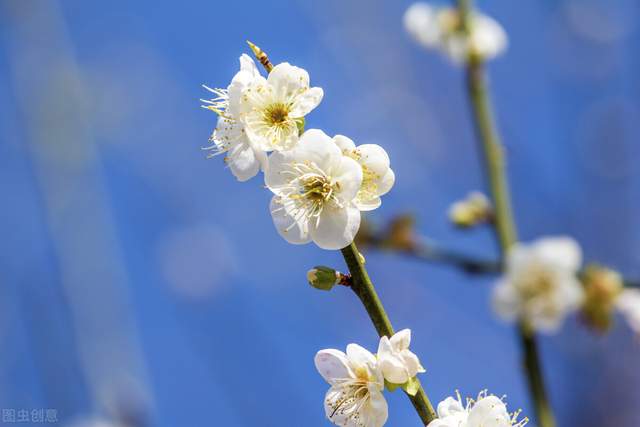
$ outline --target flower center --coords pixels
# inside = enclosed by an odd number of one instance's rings
[[[530,300],[536,298],[543,297],[553,293],[556,287],[554,278],[552,273],[547,270],[547,269],[534,264],[524,276],[518,286],[522,295],[525,300]]]
[[[293,216],[296,221],[303,219],[308,221],[315,219],[317,226],[325,206],[330,203],[340,207],[341,204],[336,194],[340,189],[340,185],[329,176],[313,162],[307,161],[290,163],[288,170],[281,171],[283,174],[291,176],[280,199],[283,205],[288,205],[289,213]]]
[[[286,104],[282,103],[275,103],[267,106],[264,111],[264,119],[266,123],[272,126],[281,126],[288,121],[289,108]]]

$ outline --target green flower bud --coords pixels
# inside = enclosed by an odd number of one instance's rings
[[[340,278],[340,274],[334,269],[329,267],[323,266],[317,266],[312,269],[308,271],[307,276],[308,281],[310,285],[317,289],[324,290],[331,290],[334,285],[338,282]]]

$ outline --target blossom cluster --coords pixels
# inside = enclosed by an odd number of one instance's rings
[[[391,189],[395,180],[388,155],[382,147],[372,144],[357,145],[344,135],[329,136],[319,129],[310,129],[303,132],[306,115],[316,108],[323,98],[323,89],[310,86],[309,75],[305,70],[287,63],[276,64],[266,78],[261,75],[252,59],[247,54],[240,57],[240,69],[226,89],[204,87],[214,94],[213,99],[203,100],[203,107],[218,114],[218,123],[210,139],[212,156],[224,154],[226,163],[238,181],[246,181],[263,171],[266,187],[273,192],[270,209],[274,223],[280,235],[291,244],[303,244],[313,241],[323,249],[341,249],[352,242],[360,226],[361,212],[375,209],[381,205],[380,197]]]
[[[604,311],[603,315],[608,319],[611,311],[616,310],[625,317],[632,330],[640,335],[640,289],[623,288],[622,280],[618,274],[610,270],[602,268],[587,268],[579,279],[582,260],[582,252],[578,243],[572,238],[561,236],[541,238],[529,244],[519,243],[513,246],[507,254],[505,274],[496,284],[493,294],[493,306],[499,316],[506,320],[520,320],[536,331],[548,333],[557,331],[568,315],[581,309],[589,322],[603,321],[595,318]]]
[[[409,350],[411,331],[406,328],[390,337],[382,336],[376,356],[357,344],[349,344],[346,349],[346,353],[335,349],[320,350],[315,356],[315,364],[318,371],[331,387],[325,395],[324,407],[327,418],[336,425],[346,427],[381,427],[388,419],[388,406],[383,394],[385,383],[395,386],[403,386],[411,394],[411,382],[415,375],[425,371],[416,355]]]

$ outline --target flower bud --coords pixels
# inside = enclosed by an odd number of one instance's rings
[[[605,331],[610,327],[616,299],[622,291],[623,287],[623,281],[621,275],[616,271],[597,265],[590,265],[585,270],[581,278],[585,291],[585,297],[582,309],[582,316],[585,322],[593,328],[601,332]]]
[[[313,287],[317,289],[324,290],[331,290],[334,285],[337,284],[340,279],[340,273],[334,269],[329,267],[323,266],[316,266],[307,272],[307,277],[309,284]]]
[[[456,202],[449,208],[449,217],[452,223],[457,226],[463,228],[468,228],[479,224],[488,222],[492,216],[492,209],[491,204],[485,195],[479,192],[472,192],[464,199]]]

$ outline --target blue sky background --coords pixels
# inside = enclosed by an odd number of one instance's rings
[[[397,183],[371,218],[381,222],[399,213],[414,212],[420,232],[448,247],[484,257],[496,256],[496,246],[488,230],[461,232],[447,224],[447,206],[483,184],[461,71],[437,54],[420,49],[402,30],[402,14],[411,1],[333,0],[211,1],[165,2],[113,0],[109,2],[2,0],[0,4],[0,189],[4,199],[0,227],[0,409],[56,408],[61,426],[83,417],[142,413],[149,426],[326,426],[321,402],[327,387],[312,365],[316,350],[357,342],[375,351],[378,339],[356,297],[343,288],[324,294],[307,286],[304,273],[316,263],[344,268],[339,253],[289,245],[276,234],[268,210],[269,195],[259,178],[238,184],[219,159],[207,160],[201,150],[216,122],[213,114],[199,108],[199,98],[207,96],[200,84],[225,87],[235,72],[247,38],[264,48],[275,63],[287,61],[309,70],[312,85],[324,87],[324,102],[307,118],[307,127],[348,135],[358,143],[379,143],[389,152]],[[633,0],[479,1],[482,8],[501,22],[509,34],[510,50],[490,66],[491,88],[506,149],[517,222],[523,241],[550,234],[569,234],[581,242],[586,260],[603,262],[634,278],[640,277],[640,156],[639,3]],[[485,389],[508,396],[509,407],[533,414],[520,373],[519,350],[513,328],[498,321],[487,306],[493,278],[471,278],[444,266],[426,265],[392,254],[367,253],[367,265],[396,328],[413,328],[413,348],[427,369],[422,382],[435,403],[458,389],[466,396]],[[540,339],[544,368],[560,427],[640,426],[640,343],[620,320],[607,336],[594,335],[572,317],[559,334]],[[389,395],[389,426],[420,425],[408,400],[398,392]]]

